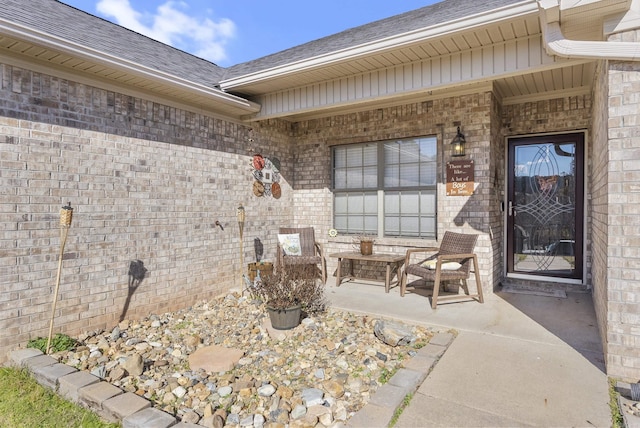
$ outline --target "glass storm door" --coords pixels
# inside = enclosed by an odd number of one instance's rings
[[[583,263],[584,149],[584,133],[516,138],[509,139],[508,146],[507,231],[507,274],[521,274],[574,279],[582,279]]]

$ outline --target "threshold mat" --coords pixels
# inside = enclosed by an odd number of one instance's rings
[[[503,292],[518,294],[523,294],[540,296],[562,298],[567,298],[567,293],[563,290],[554,290],[542,289],[530,287],[514,286],[510,285],[506,285],[501,288]]]

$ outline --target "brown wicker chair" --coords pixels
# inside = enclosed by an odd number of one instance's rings
[[[408,274],[418,276],[427,281],[433,281],[432,309],[436,309],[438,301],[446,301],[473,298],[478,298],[479,303],[483,303],[482,287],[479,272],[477,257],[473,252],[477,241],[478,235],[463,234],[446,231],[440,246],[436,253],[416,263],[410,263],[411,255],[415,253],[426,252],[434,253],[434,249],[407,249],[404,268],[401,281],[401,297],[405,294]],[[441,282],[453,280],[461,282],[467,296],[454,295],[438,297]],[[467,280],[469,276],[472,262],[477,286],[477,294],[469,295]],[[451,261],[461,263],[460,267],[455,270],[442,269],[442,263]],[[428,260],[435,260],[435,269],[430,269],[422,265]]]
[[[326,283],[326,264],[322,244],[315,241],[314,227],[292,228],[282,227],[278,230],[280,234],[299,234],[300,238],[300,244],[302,255],[298,256],[286,255],[279,244],[277,247],[277,259],[278,267],[285,267],[288,265],[320,265],[321,276],[323,283]]]

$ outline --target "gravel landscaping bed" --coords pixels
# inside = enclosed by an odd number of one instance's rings
[[[284,336],[270,336],[266,311],[260,302],[234,293],[175,312],[154,315],[138,320],[124,320],[110,331],[87,332],[75,338],[81,343],[75,350],[53,354],[62,362],[97,375],[128,392],[133,392],[152,401],[154,407],[175,415],[181,420],[206,426],[340,426],[368,402],[374,391],[437,333],[429,328],[386,322],[407,331],[406,345],[389,346],[374,333],[374,327],[384,321],[374,317],[353,314],[329,308],[326,313],[306,317],[301,324]],[[189,357],[197,350],[212,344],[245,352],[231,371],[213,373],[189,368]]]

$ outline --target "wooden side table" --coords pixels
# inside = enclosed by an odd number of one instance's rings
[[[379,262],[386,263],[385,292],[389,293],[391,282],[391,268],[393,264],[397,266],[396,283],[398,283],[400,279],[399,270],[404,265],[405,255],[382,253],[377,253],[369,255],[363,255],[358,252],[341,252],[331,254],[328,256],[339,259],[338,260],[336,287],[340,287],[342,279],[366,279],[371,280],[371,278],[365,278],[354,276],[353,267],[353,260]],[[351,268],[349,274],[343,274],[341,267],[341,261],[343,260],[349,260]]]

